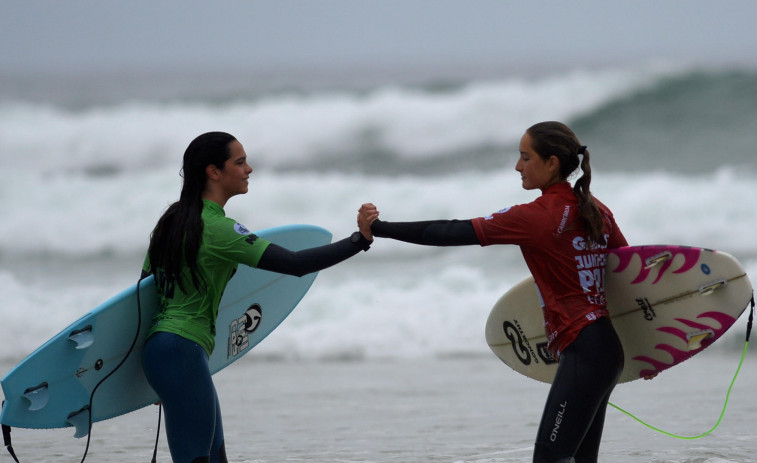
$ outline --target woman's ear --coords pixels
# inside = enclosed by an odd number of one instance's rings
[[[205,172],[206,170],[206,176],[211,180],[218,180],[220,174],[219,171],[218,166],[217,168],[214,164],[210,164],[206,167]]]
[[[559,176],[560,172],[560,161],[558,157],[554,155],[552,155],[547,162],[548,168],[551,173],[555,175]]]

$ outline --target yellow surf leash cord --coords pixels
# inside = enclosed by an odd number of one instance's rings
[[[755,307],[755,303],[754,296],[752,296],[751,303],[751,308],[747,325],[746,339],[742,354],[738,366],[728,389],[722,411],[717,421],[713,427],[707,431],[701,434],[693,436],[682,436],[662,430],[647,423],[634,415],[611,402],[608,402],[609,405],[633,419],[645,426],[659,433],[675,438],[685,440],[695,440],[707,436],[719,426],[725,414],[731,392],[742,366],[747,352],[754,315]]]

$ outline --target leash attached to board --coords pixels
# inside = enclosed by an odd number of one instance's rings
[[[11,441],[11,429],[9,425],[1,424],[2,429],[3,441],[4,445],[11,456],[16,463],[20,463],[13,449]],[[1,405],[4,406],[5,402],[4,400]]]
[[[695,440],[706,436],[713,432],[720,424],[725,414],[732,389],[739,374],[746,355],[753,323],[755,308],[755,301],[753,293],[750,303],[751,307],[747,324],[745,344],[738,366],[728,389],[722,411],[715,425],[707,431],[701,434],[694,436],[682,436],[659,429],[645,422],[629,412],[619,407],[611,402],[608,402],[609,405],[645,426],[664,435],[675,438],[685,440]]]
[[[88,425],[87,440],[85,450],[80,463],[83,463],[87,456],[91,439],[92,423],[92,407],[95,393],[101,385],[117,371],[119,370],[129,357],[133,350],[139,338],[142,320],[142,313],[140,291],[140,286],[146,275],[141,275],[136,286],[137,310],[137,329],[133,340],[127,352],[124,357],[117,366],[98,382],[93,389],[91,393],[88,408]]]
[[[82,409],[88,412],[88,418],[87,441],[81,461],[83,463],[87,456],[89,448],[92,428],[92,410],[95,393],[101,384],[103,383],[121,367],[132,352],[138,340],[141,326],[142,314],[140,291],[140,285],[146,276],[142,276],[137,283],[136,291],[137,301],[137,331],[130,347],[126,354],[119,364],[107,375],[99,381],[90,394],[89,404]],[[12,445],[11,434],[11,427],[2,423],[2,428],[3,442],[6,449],[13,459],[15,463],[20,463],[16,455]],[[156,461],[158,442],[158,438],[156,435],[156,441],[155,448],[152,459],[153,463]],[[159,414],[158,429],[158,435],[159,437],[160,418]],[[5,406],[5,401],[3,401],[1,406]]]

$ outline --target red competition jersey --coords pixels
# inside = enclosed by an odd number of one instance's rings
[[[477,218],[472,220],[477,235],[482,246],[501,244],[518,244],[535,281],[540,295],[549,349],[557,356],[574,341],[582,329],[600,317],[607,316],[604,279],[606,255],[606,247],[589,244],[584,228],[580,223],[577,198],[568,182],[562,182],[546,189],[540,197],[531,203],[509,207],[486,217]],[[617,226],[610,210],[595,198],[595,202],[605,216],[604,234],[609,248],[627,246],[627,241]]]

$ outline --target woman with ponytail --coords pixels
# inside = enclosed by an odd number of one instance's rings
[[[143,366],[148,381],[158,395],[165,411],[167,439],[174,463],[226,462],[223,428],[218,400],[208,367],[208,359],[214,348],[215,323],[220,300],[226,285],[240,263],[275,272],[299,276],[325,269],[369,248],[373,238],[370,229],[371,214],[363,214],[358,221],[358,230],[352,236],[324,246],[293,252],[259,238],[242,225],[224,215],[224,205],[233,196],[246,193],[251,172],[243,145],[231,135],[221,132],[209,132],[199,136],[190,143],[184,154],[182,171],[183,185],[179,200],[167,209],[153,230],[142,276],[154,274],[161,309],[153,320],[143,352]]]
[[[611,393],[623,369],[623,350],[608,315],[604,290],[604,265],[607,248],[627,246],[626,240],[616,224],[610,210],[593,196],[590,190],[591,174],[589,150],[579,142],[571,129],[559,122],[541,122],[530,127],[520,139],[520,157],[514,169],[520,173],[523,189],[541,191],[541,196],[531,203],[511,206],[485,217],[463,220],[440,220],[416,222],[387,222],[375,219],[371,227],[373,235],[422,245],[441,246],[513,244],[518,245],[535,280],[542,302],[549,350],[560,363],[545,405],[534,448],[533,462],[597,462],[606,408]],[[369,203],[360,208],[361,220],[370,222],[379,213],[374,205]],[[571,188],[568,179],[580,166],[582,174]],[[560,432],[554,432],[557,419]]]

